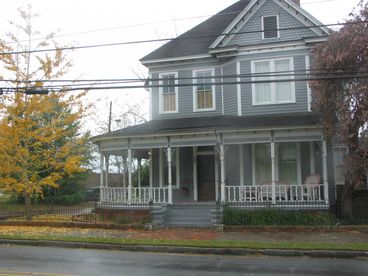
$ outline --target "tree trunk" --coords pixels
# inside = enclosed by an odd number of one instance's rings
[[[355,184],[348,180],[347,179],[343,188],[341,198],[341,204],[342,218],[345,219],[352,220],[353,216],[353,199],[354,185]]]
[[[28,193],[24,193],[25,205],[26,215],[26,219],[27,221],[32,220],[32,216],[31,201],[30,194]]]

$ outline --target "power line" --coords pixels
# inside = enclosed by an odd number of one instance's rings
[[[147,26],[155,24],[167,23],[172,22],[172,19],[169,19],[165,20],[161,20],[148,22],[137,24],[119,26],[106,28],[83,31],[79,32],[56,35],[52,38],[65,37],[79,35],[95,33],[117,30],[122,29],[126,29],[138,27]],[[216,14],[206,15],[201,15],[189,17],[176,18],[175,20],[178,21],[183,21],[204,18],[209,18],[213,16],[219,16],[235,14],[239,14],[241,11],[239,10],[238,11],[228,12],[220,12]],[[334,0],[319,0],[317,1],[316,1],[304,3],[301,5],[310,5],[318,3],[331,2],[336,1]],[[31,41],[37,41],[46,39],[46,37],[38,37],[40,38],[31,39]],[[28,40],[19,41],[20,43],[24,42],[28,42]],[[292,6],[298,6],[297,4],[293,4]],[[6,42],[9,43],[17,43],[15,42]]]
[[[186,36],[182,35],[178,37],[170,38],[155,39],[151,39],[131,41],[111,43],[100,44],[96,44],[77,46],[54,48],[34,50],[22,51],[18,51],[6,52],[0,53],[0,55],[4,55],[25,54],[47,52],[60,51],[73,50],[86,49],[117,46],[131,45],[147,43],[162,42],[173,40],[181,40],[196,39],[210,37],[228,36],[233,35],[249,34],[260,33],[265,32],[262,30],[257,30],[253,31],[236,32],[222,33],[217,33],[204,35],[192,36]],[[325,27],[364,24],[368,23],[368,21],[361,21],[357,22],[351,22],[339,23],[316,25],[310,26],[292,27],[280,28],[269,30],[272,31],[283,31],[290,30],[311,29]]]
[[[221,79],[234,78],[245,78],[276,77],[291,77],[311,75],[316,76],[323,76],[329,74],[339,75],[343,74],[347,74],[366,73],[366,70],[356,70],[359,69],[363,69],[368,68],[368,66],[345,66],[347,67],[325,68],[321,69],[317,68],[291,70],[270,72],[258,73],[236,74],[214,75],[216,76],[198,77],[193,76],[191,77],[175,77],[170,80],[184,80],[207,79],[216,79],[223,78]],[[31,84],[36,82],[49,83],[70,83],[69,86],[76,86],[85,85],[89,83],[98,85],[105,84],[114,84],[129,83],[149,81],[153,82],[160,81],[164,80],[165,78],[156,77],[154,78],[141,79],[139,78],[125,78],[103,79],[84,79],[68,80],[64,79],[60,80],[22,80],[0,79],[0,82],[9,82],[21,84]],[[62,84],[57,85],[62,87]],[[345,71],[338,71],[343,70]]]
[[[368,78],[367,71],[363,74],[359,74],[354,76],[350,74],[346,75],[336,76],[324,76],[320,77],[316,76],[296,78],[292,79],[289,78],[285,79],[257,80],[242,81],[230,81],[226,82],[220,81],[210,83],[214,86],[223,85],[252,84],[276,83],[293,82],[317,81],[326,80],[324,81],[334,80],[351,79],[355,79]],[[93,86],[75,87],[63,86],[65,87],[55,87],[49,86],[41,87],[44,89],[59,89],[59,91],[50,91],[53,92],[69,91],[92,90],[106,90],[125,89],[148,88],[158,88],[167,87],[170,85],[154,84],[146,84],[142,85],[136,85],[114,86],[105,86],[97,87]],[[181,83],[169,86],[174,87],[193,87],[198,86],[201,84],[187,83]],[[18,88],[0,87],[4,92],[22,92],[23,88]]]

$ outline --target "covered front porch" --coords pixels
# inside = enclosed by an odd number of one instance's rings
[[[275,127],[266,129],[258,128],[243,128],[231,129],[220,127],[198,130],[194,133],[188,129],[178,131],[162,130],[139,135],[123,132],[98,138],[101,157],[101,186],[100,205],[120,204],[132,206],[137,205],[170,205],[200,202],[220,201],[257,207],[268,206],[273,207],[318,208],[329,208],[328,142],[323,139],[321,131],[314,126]],[[114,183],[108,180],[111,169],[111,156],[119,156],[121,160],[122,181]],[[142,181],[144,177],[149,181]]]

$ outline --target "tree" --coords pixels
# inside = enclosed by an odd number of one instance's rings
[[[361,134],[368,130],[368,79],[367,75],[368,61],[368,2],[362,0],[355,11],[351,13],[345,25],[338,31],[333,31],[328,40],[315,48],[314,53],[314,69],[319,77],[334,77],[330,80],[326,79],[310,82],[313,93],[313,103],[314,109],[322,114],[322,123],[326,136],[331,137],[337,136],[348,148],[348,153],[345,159],[346,178],[342,193],[342,199],[343,215],[347,218],[352,218],[352,201],[354,189],[364,181],[365,175],[368,170],[368,144]]]
[[[80,135],[80,129],[81,119],[85,116],[88,109],[83,100],[85,92],[79,94],[68,92],[67,87],[63,87],[57,92],[52,92],[47,95],[27,95],[29,91],[41,91],[47,88],[47,84],[65,74],[72,65],[55,41],[53,32],[48,35],[33,47],[33,38],[40,33],[33,30],[32,23],[39,15],[33,13],[30,4],[26,10],[18,9],[24,24],[18,25],[13,22],[9,23],[28,38],[26,45],[13,33],[6,34],[11,43],[0,42],[0,49],[3,53],[0,58],[3,64],[3,71],[9,81],[7,82],[12,92],[3,95],[0,107],[0,187],[4,190],[23,195],[25,202],[27,219],[31,219],[31,196],[36,195],[42,195],[45,187],[57,187],[59,182],[66,177],[70,177],[85,170],[84,165],[88,159],[87,152],[87,146],[88,134]],[[52,54],[31,51],[38,50],[51,46],[56,49]],[[11,52],[22,52],[17,54]]]

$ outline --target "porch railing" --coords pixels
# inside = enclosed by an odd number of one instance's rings
[[[139,203],[139,204],[143,203],[147,204],[151,202],[155,204],[160,203],[168,203],[169,201],[168,187],[155,187],[149,188],[151,187],[132,188],[132,195],[131,202],[129,202],[128,193],[128,187],[104,187],[100,189],[100,203],[121,203],[126,204],[133,203]]]
[[[274,202],[320,202],[324,201],[323,184],[316,184],[314,185],[275,185],[275,198]],[[256,186],[225,186],[225,202],[273,202],[272,189],[272,185],[258,185]]]

